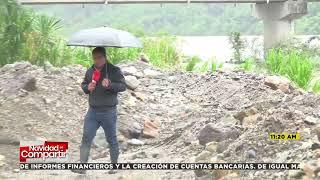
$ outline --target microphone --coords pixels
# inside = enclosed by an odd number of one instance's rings
[[[95,83],[99,81],[101,74],[101,72],[99,70],[95,69],[93,73],[92,80],[92,82],[96,82]]]

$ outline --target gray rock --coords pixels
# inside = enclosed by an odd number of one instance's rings
[[[302,179],[302,177],[305,173],[304,174],[303,170],[291,170],[289,171],[288,172],[288,176],[291,180],[291,178],[294,179]]]
[[[145,151],[141,151],[135,154],[131,157],[132,161],[134,159],[149,158],[148,157]]]
[[[13,68],[16,70],[24,69],[31,66],[31,63],[27,61],[19,61],[21,62],[16,62],[13,64]]]
[[[143,128],[136,122],[134,122],[131,128],[130,126],[128,130],[130,138],[139,138],[141,136]]]
[[[152,77],[150,78],[155,77],[156,77],[160,75],[162,75],[162,73],[161,72],[149,69],[145,69],[143,72],[146,77]]]
[[[210,159],[210,157],[212,153],[212,152],[205,150],[203,151],[196,156],[195,158],[195,162],[204,161],[202,160],[208,161],[206,160]]]
[[[248,158],[256,158],[256,151],[253,149],[251,149],[247,151],[247,154]]]
[[[151,156],[154,158],[159,158],[163,157],[163,153],[162,155],[159,151],[153,151],[152,153],[151,151]]]
[[[199,142],[201,145],[205,145],[206,143],[214,141],[217,142],[223,141],[230,138],[230,139],[234,139],[238,138],[240,134],[240,130],[232,126],[224,125],[218,125],[211,123],[209,123],[201,130],[197,138],[198,138]]]
[[[239,76],[233,76],[232,79],[236,81],[240,80],[241,77]]]
[[[20,89],[18,93],[19,98],[20,97],[24,97],[28,95],[28,91],[24,90],[25,89]]]
[[[208,151],[212,152],[216,152],[217,151],[218,143],[216,142],[211,142],[207,144],[206,143],[206,148],[204,148]]]
[[[218,142],[216,150],[217,153],[222,153],[227,149],[231,142],[227,141],[229,140],[226,140]]]
[[[53,102],[53,100],[48,98],[44,98],[44,100],[45,104],[49,104]]]
[[[45,61],[44,63],[44,67],[45,71],[50,71],[54,68],[52,64],[48,61]]]
[[[306,124],[310,125],[314,125],[318,124],[320,120],[317,118],[315,118],[311,116],[307,116],[304,121]]]
[[[320,144],[318,143],[313,143],[311,146],[312,151],[313,150],[320,149]]]
[[[14,65],[15,64],[8,64],[4,65],[1,69],[0,67],[1,72],[7,72],[13,69]]]
[[[138,146],[146,144],[142,141],[138,139],[130,139],[129,141],[128,139],[128,144],[133,145],[137,145]]]
[[[167,78],[169,82],[174,82],[177,78],[174,76],[170,76]]]
[[[28,78],[30,79],[26,79],[22,88],[28,91],[32,91],[36,90],[36,79],[34,78]]]
[[[68,87],[70,86],[66,87],[66,90],[69,91],[73,91],[73,87]]]
[[[232,116],[233,115],[228,114],[226,115],[219,120],[224,124],[234,125],[239,121]]]
[[[277,159],[276,157],[275,162],[280,163],[284,163],[288,161],[289,153],[289,151],[283,151],[285,152],[281,152],[277,153]]]
[[[96,147],[99,148],[107,148],[108,146],[107,141],[106,143],[105,133],[102,127],[101,127],[97,130],[96,137],[94,139],[94,145],[98,146]]]
[[[130,75],[135,76],[138,71],[137,70],[134,66],[128,66],[130,67],[125,67],[121,68],[121,72],[122,71],[124,75]]]
[[[125,82],[128,88],[132,90],[136,89],[139,85],[140,83],[140,81],[134,76],[125,76]]]
[[[263,124],[263,126],[267,132],[283,132],[283,131],[285,127],[285,126],[279,117],[273,116],[269,116],[271,117],[266,118]]]

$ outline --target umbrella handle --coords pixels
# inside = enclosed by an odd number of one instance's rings
[[[108,79],[107,64],[106,62],[105,65],[105,78]]]

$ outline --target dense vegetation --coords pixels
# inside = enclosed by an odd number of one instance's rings
[[[69,48],[65,46],[64,41],[56,35],[56,30],[60,28],[58,20],[54,18],[36,14],[17,5],[15,1],[11,0],[6,0],[0,2],[0,43],[0,65],[2,65],[23,59],[28,60],[36,64],[43,65],[45,60],[49,60],[55,65],[65,65],[71,57]]]
[[[0,65],[12,63],[18,60],[28,60],[34,64],[43,65],[48,61],[55,66],[62,66],[70,64],[81,64],[85,66],[89,66],[91,62],[91,58],[90,49],[84,47],[80,48],[68,47],[64,38],[59,35],[62,26],[61,22],[57,18],[35,13],[34,11],[21,7],[13,0],[6,0],[4,1],[0,1],[0,44]],[[121,49],[113,48],[108,48],[108,57],[112,63],[116,64],[123,60],[129,60],[136,59],[140,53],[144,53],[151,58],[151,63],[160,67],[168,67],[175,66],[179,59],[178,51],[176,49],[174,38],[169,36],[161,36],[157,39],[150,39],[135,30],[135,34],[139,35],[143,41],[144,47],[143,49],[131,48],[125,48]]]
[[[63,32],[67,35],[78,29],[97,26],[106,25],[118,28],[123,27],[136,31],[142,31],[149,35],[153,35],[164,31],[176,35],[228,35],[232,32],[239,32],[244,35],[253,35],[262,34],[263,30],[262,21],[252,16],[252,5],[248,4],[167,4],[159,5],[154,5],[82,5],[75,5],[63,6],[59,5],[51,6],[33,6],[37,11],[56,16],[63,20]],[[320,34],[320,3],[308,3],[308,14],[295,22],[296,34]]]
[[[319,65],[320,51],[320,47],[310,47],[309,44],[300,42],[296,39],[291,39],[291,40],[278,45],[279,46],[269,50],[268,55],[266,59],[266,66],[267,70],[271,73],[280,75],[285,76],[292,81],[298,86],[304,89],[309,90],[316,92],[320,92],[320,86],[319,71],[320,73]]]

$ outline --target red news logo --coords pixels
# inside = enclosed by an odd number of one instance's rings
[[[42,162],[51,161],[60,162],[67,159],[68,157],[68,142],[54,142],[46,141],[42,142],[36,141],[23,141],[25,142],[20,142],[20,162],[26,163],[31,161]]]

